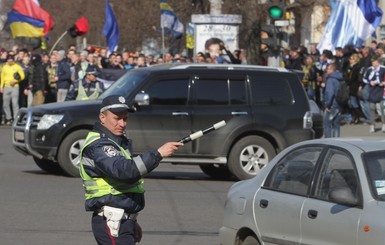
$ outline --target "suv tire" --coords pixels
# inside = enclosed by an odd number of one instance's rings
[[[228,167],[230,171],[234,174],[234,176],[241,180],[244,179],[248,179],[254,177],[276,154],[275,150],[271,143],[265,139],[259,136],[248,136],[243,138],[236,142],[231,151],[229,156]]]
[[[62,175],[63,174],[63,170],[62,169],[57,162],[45,159],[40,159],[36,157],[33,157],[34,160],[37,166],[41,169],[50,174],[58,175]]]
[[[200,169],[207,175],[215,179],[227,179],[231,177],[232,175],[227,166],[226,165],[208,164],[201,164],[200,166],[199,164]]]
[[[58,160],[59,164],[63,170],[68,176],[73,177],[79,177],[80,175],[79,171],[80,157],[80,152],[84,142],[89,130],[79,130],[71,133],[63,140],[59,148],[58,155]]]

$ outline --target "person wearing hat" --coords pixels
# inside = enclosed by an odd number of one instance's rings
[[[132,245],[141,240],[142,233],[137,221],[138,214],[144,207],[144,198],[143,177],[156,168],[164,157],[170,157],[183,144],[179,142],[168,142],[156,149],[135,156],[131,156],[131,141],[126,138],[125,129],[130,109],[123,96],[112,95],[103,99],[100,109],[99,120],[86,138],[80,154],[80,173],[85,191],[85,210],[92,212],[92,228],[94,236],[98,244]]]
[[[48,81],[48,74],[47,69],[43,66],[42,59],[40,54],[33,54],[31,58],[31,65],[28,69],[28,88],[32,93],[32,106],[35,106],[43,104],[45,100],[45,94],[47,93]],[[28,95],[28,91],[26,88],[24,92],[24,93]]]
[[[7,60],[6,64],[2,67],[1,72],[0,87],[0,91],[3,95],[3,107],[5,115],[5,125],[11,125],[14,117],[16,117],[19,107],[18,101],[19,99],[19,82],[25,78],[25,74],[21,66],[15,62],[15,57],[11,54],[7,54]],[[13,115],[12,117],[10,105],[12,102],[12,107]]]
[[[66,100],[87,100],[94,99],[98,98],[100,94],[104,92],[104,83],[96,79],[99,74],[98,70],[96,66],[88,66],[85,73],[85,77],[83,79],[75,80],[71,86],[69,91],[67,94]]]

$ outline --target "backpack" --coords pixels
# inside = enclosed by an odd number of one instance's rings
[[[342,107],[344,107],[348,105],[348,103],[350,95],[349,87],[345,81],[340,81],[340,85],[336,95],[335,98],[336,102]]]

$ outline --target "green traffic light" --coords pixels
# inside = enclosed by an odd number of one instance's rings
[[[275,6],[271,6],[268,11],[270,17],[274,19],[280,19],[283,15],[283,9],[279,7],[274,5]]]

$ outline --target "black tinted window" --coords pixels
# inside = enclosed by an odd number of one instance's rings
[[[209,80],[204,79],[202,80],[195,80],[194,82],[195,100],[195,104],[200,105],[224,105],[228,104],[229,100],[229,94],[228,89],[227,80]]]
[[[230,80],[230,103],[235,105],[240,104],[246,104],[247,100],[246,95],[246,85],[244,80]]]
[[[150,105],[182,105],[187,103],[188,89],[188,79],[182,80],[162,80],[155,83],[146,90],[150,97]]]
[[[250,77],[251,83],[253,100],[253,104],[260,105],[266,104],[273,105],[278,105],[293,104],[293,97],[290,85],[288,80],[281,78],[277,77],[279,78],[269,77],[267,73],[266,76],[254,76]]]

